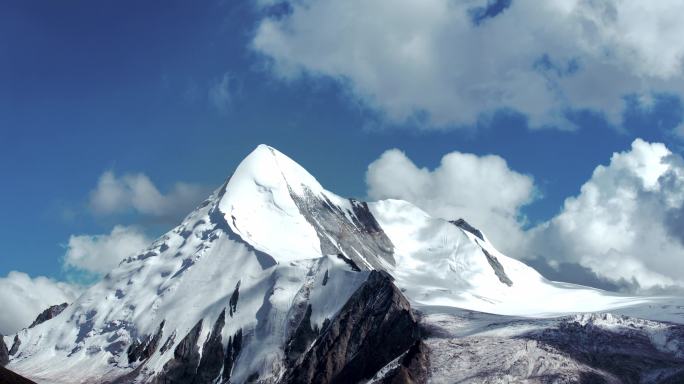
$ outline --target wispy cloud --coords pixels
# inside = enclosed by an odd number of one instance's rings
[[[209,194],[209,189],[200,185],[178,182],[165,194],[161,193],[148,176],[142,173],[135,173],[118,176],[112,171],[106,171],[100,176],[96,188],[90,193],[89,205],[93,213],[100,215],[108,215],[135,212],[144,215],[177,220],[180,215],[187,214]]]
[[[216,79],[210,87],[208,93],[208,98],[212,106],[218,111],[224,113],[228,112],[232,107],[234,100],[241,95],[241,89],[240,84],[237,78],[229,72],[225,72],[219,79]]]

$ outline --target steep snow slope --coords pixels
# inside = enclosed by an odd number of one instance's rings
[[[433,218],[418,208],[404,201],[396,200],[386,200],[370,204],[371,211],[394,245],[396,265],[388,267],[388,271],[397,279],[397,283],[416,306],[440,306],[464,308],[484,312],[509,315],[540,317],[555,316],[568,313],[598,311],[631,307],[651,303],[653,299],[623,296],[577,285],[551,282],[542,277],[538,272],[519,261],[506,256],[497,251],[480,231],[470,226],[464,221],[452,222]],[[667,320],[674,320],[668,315]]]
[[[320,193],[324,190],[315,179],[290,159],[266,146],[260,146],[240,164],[228,182],[218,206],[225,216],[228,224],[232,230],[247,242],[265,253],[277,255],[281,262],[320,257],[320,245],[316,232],[301,214],[289,191],[304,196],[304,185],[315,193]]]
[[[160,344],[166,346],[164,354],[157,350],[146,363],[142,372],[146,377],[160,371],[172,356],[174,349],[196,324],[202,323],[198,340],[205,340],[213,325],[232,300],[237,297],[234,313],[229,310],[221,335],[223,346],[240,331],[243,335],[242,348],[231,376],[237,383],[256,373],[262,378],[282,374],[283,346],[303,315],[308,302],[312,309],[310,317],[313,327],[319,327],[336,313],[368,274],[353,271],[347,262],[335,255],[322,255],[316,231],[299,212],[290,195],[291,191],[302,193],[303,182],[313,191],[321,187],[288,159],[277,164],[272,161],[279,155],[263,145],[244,160],[227,184],[216,192],[178,226],[137,255],[127,259],[54,319],[19,333],[20,344],[12,357],[10,368],[36,379],[54,383],[113,379],[137,367],[138,361],[129,362],[127,349],[136,340],[143,341],[162,328]]]
[[[142,382],[171,377],[180,381],[199,366],[211,375],[204,382],[229,379],[240,383],[254,378],[271,383],[280,380],[301,351],[294,353],[290,343],[301,334],[323,331],[327,323],[337,315],[374,269],[388,271],[413,305],[425,311],[437,308],[446,313],[457,307],[508,315],[541,316],[612,309],[639,311],[645,318],[680,311],[673,302],[667,311],[661,311],[661,303],[650,299],[625,297],[583,287],[550,282],[524,264],[499,253],[480,232],[463,221],[450,222],[433,218],[405,201],[389,200],[368,204],[352,199],[345,199],[325,190],[307,171],[275,149],[260,145],[238,167],[230,179],[177,226],[138,254],[127,259],[53,319],[2,340],[13,350],[9,367],[35,380],[52,383],[99,382],[121,378]],[[298,341],[306,350],[310,338],[304,337]],[[647,305],[659,305],[654,311]]]

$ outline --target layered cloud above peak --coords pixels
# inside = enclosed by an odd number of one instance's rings
[[[536,196],[532,178],[510,169],[504,160],[496,156],[478,156],[456,152],[445,155],[439,167],[433,170],[418,167],[402,153],[396,150],[387,151],[369,166],[367,174],[368,193],[371,198],[401,198],[412,202],[434,215],[449,219],[462,217],[482,229],[495,244],[512,256],[523,259],[540,259],[552,266],[582,270],[596,274],[591,280],[601,279],[635,291],[679,289],[684,286],[684,279],[681,274],[684,265],[684,159],[670,151],[665,145],[636,139],[629,150],[613,154],[608,165],[599,165],[577,195],[566,200],[559,214],[547,221],[528,230],[523,229],[524,220],[519,210]]]
[[[348,87],[355,96],[395,123],[418,118],[427,127],[448,127],[471,126],[499,111],[512,111],[526,115],[530,127],[575,128],[570,116],[581,110],[601,115],[612,125],[621,125],[628,98],[646,106],[660,95],[684,96],[684,26],[678,18],[684,11],[684,3],[679,1],[645,2],[634,0],[596,2],[587,0],[565,1],[468,1],[430,0],[375,1],[300,0],[289,2],[288,11],[261,20],[251,46],[270,60],[272,71],[280,78],[290,79],[306,76],[335,78]]]

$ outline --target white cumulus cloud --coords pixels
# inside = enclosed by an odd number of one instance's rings
[[[394,198],[410,201],[434,216],[451,220],[465,218],[470,224],[483,230],[492,241],[504,250],[512,253],[521,241],[520,217],[519,210],[522,206],[532,201],[535,196],[534,183],[532,177],[511,170],[503,158],[492,155],[480,157],[472,154],[452,152],[443,157],[439,166],[433,170],[418,167],[401,151],[395,149],[384,152],[379,158],[369,165],[366,177],[369,197],[375,199]]]
[[[180,182],[176,183],[170,191],[166,194],[161,193],[151,180],[144,173],[126,174],[119,177],[111,171],[106,171],[101,176],[96,187],[90,194],[90,208],[97,214],[114,214],[134,211],[145,215],[174,218],[179,215],[187,214],[208,195],[208,189],[197,185]]]
[[[125,258],[133,255],[142,250],[150,244],[151,240],[143,232],[136,228],[116,225],[109,234],[89,235],[72,235],[69,239],[64,259],[64,263],[66,267],[71,267],[97,274],[105,273],[115,267]]]
[[[12,271],[5,277],[0,277],[0,301],[3,307],[0,313],[0,334],[8,335],[30,325],[42,311],[53,305],[73,302],[81,292],[81,287],[63,282],[58,282],[43,276],[33,278],[22,272]]]
[[[583,185],[579,194],[566,200],[560,213],[548,222],[531,230],[529,249],[552,260],[576,262],[607,278],[638,283],[641,288],[649,289],[673,285],[684,285],[684,161],[660,143],[649,143],[637,138],[628,151],[613,154],[609,164],[597,166],[591,178]]]
[[[368,194],[372,199],[399,198],[413,203],[435,216],[450,219],[462,217],[484,232],[496,246],[514,258],[543,260],[551,265],[561,265],[576,271],[590,270],[599,279],[615,282],[620,286],[645,291],[684,288],[684,160],[660,143],[649,143],[637,138],[629,150],[613,154],[608,165],[598,165],[589,180],[585,182],[577,196],[567,198],[558,214],[547,221],[526,231],[518,211],[536,197],[533,178],[510,169],[502,158],[495,156],[482,156],[453,152],[444,156],[440,165],[434,170],[418,167],[400,151],[391,149],[369,165],[367,174]]]
[[[531,127],[553,126],[563,128],[575,128],[567,116],[568,111],[589,110],[602,115],[612,124],[620,125],[627,95],[637,100],[648,100],[661,93],[684,97],[684,24],[680,20],[684,10],[684,2],[677,0],[650,1],[630,0],[593,1],[589,0],[515,0],[498,15],[475,22],[473,15],[497,2],[481,0],[292,0],[288,12],[261,20],[252,43],[253,49],[267,57],[276,76],[286,79],[295,79],[305,75],[331,77],[343,83],[361,100],[380,111],[390,120],[401,122],[414,117],[427,117],[428,126],[462,126],[471,125],[499,110],[515,110],[527,116]]]

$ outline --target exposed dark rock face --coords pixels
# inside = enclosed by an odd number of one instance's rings
[[[33,322],[28,328],[32,328],[59,315],[68,305],[67,303],[61,303],[63,304],[54,305],[48,308],[38,315],[37,317]]]
[[[134,340],[131,344],[127,350],[127,355],[129,364],[133,363],[139,360],[140,356],[141,355],[147,341],[145,340],[142,341]]]
[[[11,371],[5,368],[0,366],[0,383],[5,384],[36,384],[35,382],[30,380]]]
[[[254,372],[247,377],[246,382],[247,383],[254,383],[258,380],[259,376],[258,372]]]
[[[513,282],[510,279],[506,274],[503,267],[495,256],[492,255],[483,248],[482,250],[487,259],[488,262],[494,271],[500,282],[509,286],[513,286]]]
[[[242,330],[240,329],[234,335],[230,337],[226,348],[223,373],[223,379],[222,383],[229,383],[232,372],[233,367],[236,360],[242,348],[243,336]]]
[[[481,231],[471,225],[462,218],[457,219],[459,220],[452,221],[454,220],[450,221],[449,222],[470,233],[474,235],[479,238],[479,239],[484,241],[484,237]]]
[[[323,255],[342,254],[353,261],[356,265],[364,269],[383,269],[379,259],[393,265],[395,261],[393,256],[394,246],[370,211],[367,204],[353,199],[349,199],[352,209],[344,211],[341,207],[335,204],[324,194],[316,195],[304,186],[304,196],[299,196],[290,189],[290,195],[301,213],[313,227],[316,231],[320,241],[321,251]]]
[[[160,349],[160,353],[163,354],[174,344],[176,335],[176,334],[175,330],[167,339],[164,343]]]
[[[659,384],[679,384],[684,383],[684,370],[681,371],[666,378],[664,378],[660,379]]]
[[[371,378],[381,368],[411,347],[419,338],[419,329],[416,321],[411,312],[409,303],[394,285],[390,276],[384,272],[372,271],[365,283],[361,285],[331,322],[323,331],[314,344],[287,373],[284,382],[291,383],[352,383]]]
[[[9,355],[11,356],[15,355],[19,348],[21,344],[21,340],[19,339],[18,335],[15,335],[12,346],[11,347],[9,351]]]
[[[494,271],[500,282],[509,286],[513,285],[512,281],[506,274],[503,267],[496,257],[481,247],[482,251],[486,258],[488,262]],[[452,221],[448,221],[460,228],[474,235],[481,240],[484,241],[484,237],[481,231],[471,225],[462,218],[457,219],[459,220]]]
[[[142,341],[134,341],[129,347],[127,351],[128,359],[129,363],[132,363],[136,361],[143,361],[149,358],[156,351],[163,334],[164,321],[162,321],[159,326],[157,332],[152,336],[148,336]]]
[[[310,318],[312,310],[310,303],[306,309],[304,316],[298,325],[285,348],[285,353],[287,361],[291,364],[297,361],[301,354],[305,352],[311,344],[316,338],[318,334],[311,326]]]
[[[384,376],[380,382],[383,384],[422,384],[427,383],[429,375],[429,360],[428,347],[424,342],[419,340],[415,343],[411,347],[401,359],[397,368],[394,369]]]
[[[384,235],[384,232],[375,218],[370,211],[367,203],[351,198],[349,200],[352,206],[353,213],[352,220],[357,227],[363,229],[363,231],[369,234],[380,234]]]
[[[638,383],[683,382],[684,374],[684,348],[679,350],[679,354],[672,350],[657,347],[647,333],[643,332],[644,325],[635,320],[634,325],[627,328],[614,329],[598,325],[591,320],[585,323],[574,319],[568,319],[560,322],[557,327],[548,328],[541,332],[536,332],[525,336],[549,345],[561,351],[576,360],[601,371],[608,372],[622,383]],[[684,340],[684,326],[676,325],[670,325],[667,336],[671,340]],[[618,318],[630,323],[629,318]],[[593,317],[607,316],[598,314]]]
[[[326,270],[323,278],[322,284],[323,286],[327,285],[328,280],[329,278],[329,274],[328,270]]]
[[[191,383],[197,372],[197,368],[200,361],[200,357],[199,348],[197,342],[202,329],[202,320],[200,320],[181,341],[176,347],[174,351],[174,357],[165,364],[163,370],[159,375],[155,377],[155,383],[172,384],[184,384]]]
[[[348,258],[342,254],[338,252],[337,257],[342,260],[349,265],[352,270],[353,271],[358,272],[362,270],[358,267],[358,266],[352,259]]]
[[[4,339],[1,334],[0,337],[0,367],[7,365],[9,361],[9,352],[7,347],[4,341]]]
[[[238,281],[234,290],[229,300],[229,313],[232,318],[233,315],[237,309],[237,305],[239,297],[239,289],[241,281]]]
[[[166,321],[162,321],[159,326],[157,331],[145,348],[140,356],[140,360],[145,360],[152,356],[157,349],[163,335],[163,330],[165,322]]]
[[[219,376],[224,363],[224,351],[222,343],[222,336],[221,334],[225,324],[225,308],[219,316],[216,321],[211,332],[208,336],[204,344],[202,351],[202,355],[193,384],[209,384],[214,383]]]

